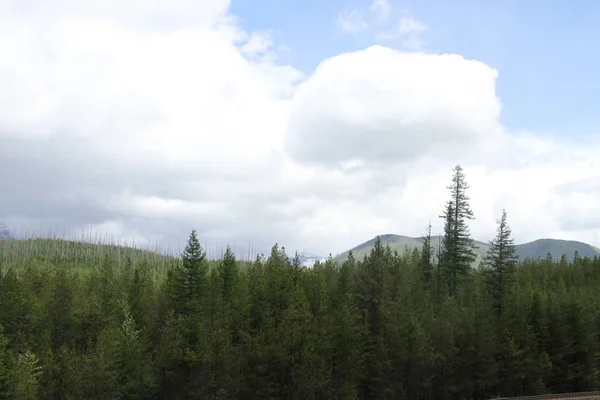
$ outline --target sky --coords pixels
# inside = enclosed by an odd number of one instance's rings
[[[600,134],[598,52],[593,49],[600,38],[600,3],[582,0],[479,1],[455,0],[404,1],[220,0],[102,0],[0,0],[0,209],[0,221],[21,234],[89,235],[136,245],[182,248],[191,230],[195,228],[209,254],[217,255],[227,243],[240,254],[267,252],[276,241],[288,249],[323,255],[340,253],[379,234],[394,233],[421,237],[431,219],[434,233],[443,230],[439,216],[448,197],[453,165],[463,165],[475,218],[469,226],[475,239],[486,241],[495,236],[495,222],[505,208],[517,243],[548,237],[577,240],[600,246]]]

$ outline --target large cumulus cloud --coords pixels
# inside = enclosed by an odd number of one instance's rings
[[[401,160],[412,160],[431,151],[448,151],[493,138],[499,130],[498,120],[501,107],[495,93],[497,71],[478,61],[467,60],[460,56],[400,52],[383,46],[374,46],[362,51],[343,54],[324,61],[310,78],[301,84],[294,96],[286,141],[286,150],[298,161],[333,165],[356,159],[378,162],[395,162]]]

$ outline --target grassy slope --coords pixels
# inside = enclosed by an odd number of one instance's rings
[[[6,255],[13,255],[26,253],[29,256],[41,257],[59,255],[67,257],[90,257],[101,254],[118,254],[137,258],[144,257],[168,257],[157,252],[119,244],[111,244],[97,243],[73,240],[46,238],[33,238],[29,239],[10,239],[8,240],[0,239],[0,252]]]
[[[35,239],[0,239],[0,270],[5,270],[9,268],[21,269],[29,264],[38,264],[50,267],[54,265],[66,263],[78,268],[95,267],[101,265],[105,257],[111,259],[117,267],[123,267],[129,258],[135,263],[145,262],[156,270],[161,270],[173,264],[175,259],[173,257],[146,250],[114,244],[105,244],[84,242],[60,239]]]
[[[592,246],[581,242],[552,239],[541,239],[533,242],[522,244],[516,246],[517,253],[522,261],[526,258],[536,259],[540,257],[545,257],[549,250],[555,259],[559,259],[564,253],[570,261],[572,259],[576,249],[581,256],[587,256],[592,258],[596,255],[600,255],[600,251]],[[379,235],[383,245],[389,245],[392,249],[402,253],[407,248],[411,249],[416,247],[420,248],[422,244],[422,238],[416,238],[398,235],[386,234],[387,235]],[[374,238],[366,242],[351,249],[356,259],[361,259],[370,252],[376,238]],[[476,241],[475,243],[478,248],[476,251],[478,255],[474,265],[478,265],[489,248],[489,244],[484,242]],[[333,261],[342,262],[347,259],[348,251],[335,256]],[[440,239],[439,235],[432,237],[432,245],[437,249]]]
[[[151,268],[160,275],[173,266],[178,264],[180,255],[168,250],[158,249],[154,251],[118,244],[106,244],[71,240],[42,238],[22,239],[0,239],[0,274],[9,268],[13,268],[18,271],[32,264],[42,265],[51,268],[57,265],[68,265],[78,268],[97,268],[103,264],[105,258],[109,259],[116,268],[123,268],[129,259],[136,265],[145,265]],[[210,269],[218,264],[218,260],[208,259]],[[240,259],[240,267],[244,267],[249,263]]]

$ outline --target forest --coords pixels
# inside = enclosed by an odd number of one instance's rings
[[[239,261],[228,247],[220,260],[209,260],[193,230],[184,251],[178,258],[122,247],[43,239],[0,241],[0,399],[417,399],[487,399],[525,395],[587,391],[600,389],[600,259],[575,256],[575,260],[517,260],[506,211],[500,216],[486,261],[477,268],[470,267],[474,256],[468,223],[474,217],[469,205],[468,184],[460,165],[453,170],[449,199],[443,209],[444,235],[441,248],[431,248],[431,229],[425,230],[423,246],[399,254],[378,242],[363,260],[350,255],[341,265],[331,260],[303,268],[296,256],[291,262],[284,248],[274,244],[270,253],[250,261]]]

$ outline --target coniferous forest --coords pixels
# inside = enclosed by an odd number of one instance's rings
[[[469,205],[468,186],[462,167],[456,166],[449,189],[449,200],[443,208],[444,232],[441,249],[431,247],[431,228],[426,231],[422,247],[399,254],[377,243],[367,257],[357,260],[351,255],[341,266],[331,260],[306,269],[276,244],[268,256],[258,256],[254,262],[238,261],[229,247],[219,261],[208,260],[194,230],[181,257],[175,258],[115,247],[54,240],[0,240],[0,399],[455,399],[477,399],[600,389],[600,260],[576,256],[574,260],[518,260],[515,256],[509,214],[498,215],[497,233],[485,262],[473,269],[474,252],[468,222],[475,217]]]

